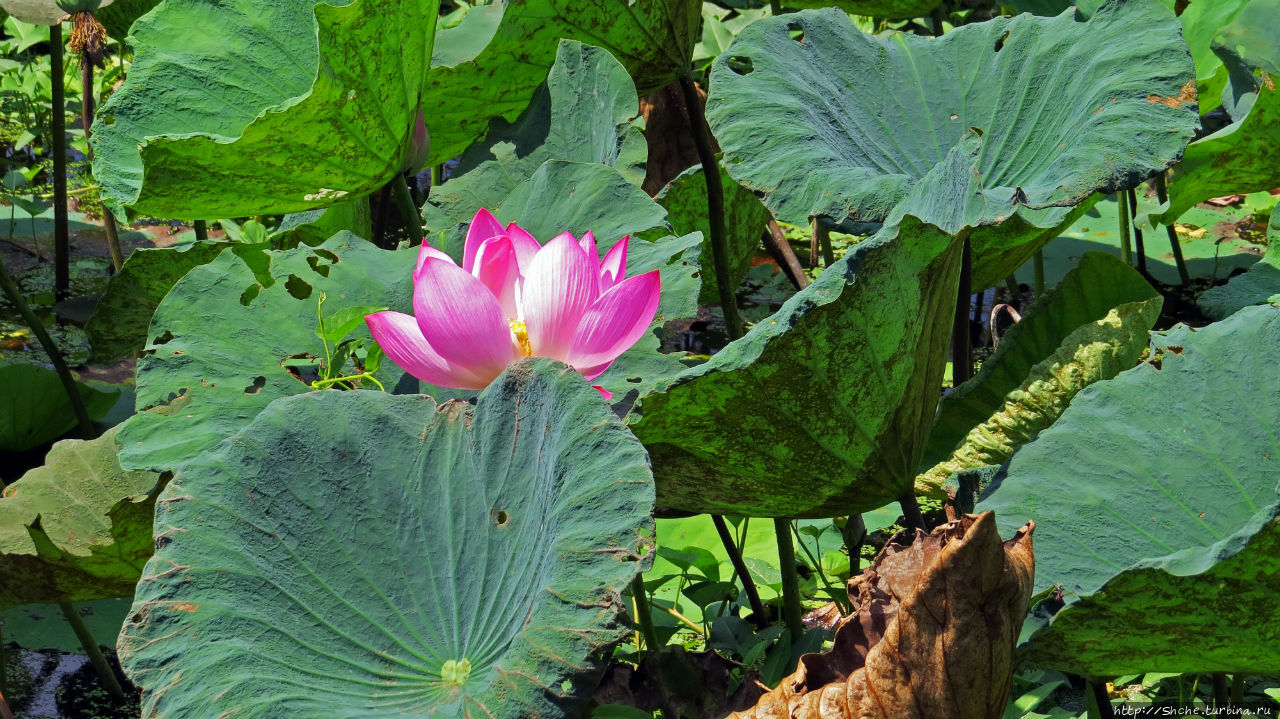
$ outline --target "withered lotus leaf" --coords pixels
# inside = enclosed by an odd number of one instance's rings
[[[855,611],[840,622],[831,651],[802,656],[798,669],[748,711],[731,714],[729,719],[998,719],[1003,715],[1010,689],[1014,649],[1033,586],[1034,563],[1031,536],[1035,523],[1029,522],[1008,541],[1000,541],[993,512],[965,516],[926,535],[920,531],[909,546],[891,541],[867,570],[850,580],[848,590]]]

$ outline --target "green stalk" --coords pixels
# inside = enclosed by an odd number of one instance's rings
[[[72,605],[66,601],[60,601],[59,606],[64,616],[72,628],[104,686],[108,693],[119,702],[127,701],[124,691],[116,676],[84,622],[82,618]]]
[[[764,237],[764,243],[767,250],[787,276],[797,290],[801,290],[808,286],[808,280],[803,268],[777,222],[771,218],[768,223],[768,229]]]
[[[61,354],[43,324],[26,303],[13,279],[0,260],[0,288],[18,311],[50,359],[63,385],[78,421],[82,433],[87,440],[95,437],[97,433],[88,414],[77,387]]]
[[[415,205],[404,174],[400,174],[392,180],[393,194],[393,200],[401,216],[401,220],[404,225],[410,242],[414,242],[421,238],[423,229],[422,219],[418,209]]]
[[[1224,707],[1228,705],[1229,695],[1227,676],[1225,672],[1214,672],[1211,676],[1212,678],[1214,701],[1218,707]]]
[[[1104,682],[1091,680],[1086,680],[1090,691],[1088,695],[1088,716],[1092,719],[1115,719],[1114,711],[1106,691]]]
[[[973,357],[969,323],[970,299],[972,292],[972,255],[970,242],[967,234],[963,241],[962,258],[953,323],[952,344],[953,376],[953,386],[958,386],[973,377]]]
[[[1016,301],[1021,299],[1022,293],[1015,276],[1012,274],[1005,277],[1005,281],[1006,289],[1010,296],[1010,301]]]
[[[197,242],[208,242],[207,220],[195,220],[193,223],[193,228]]]
[[[783,590],[783,615],[793,643],[799,640],[803,632],[802,616],[799,589],[799,582],[795,558],[795,552],[791,537],[791,523],[789,519],[774,518],[774,525],[777,542]]]
[[[830,267],[835,261],[833,250],[831,243],[829,229],[819,220],[815,218],[814,223],[814,233],[822,255],[823,263],[824,267]]]
[[[692,78],[687,75],[680,79],[691,129],[706,181],[709,227],[715,274],[730,342],[739,338],[744,334],[743,324],[738,312],[734,290],[736,285],[730,276],[723,190],[719,166],[713,151],[703,109]]]
[[[784,13],[780,0],[770,0],[770,7],[772,16],[777,16]]]
[[[650,605],[643,583],[642,576],[638,574],[632,581],[631,589],[635,606],[635,618],[645,642],[647,651],[652,654],[656,653],[660,648],[652,620]]]
[[[847,596],[842,598],[841,594],[831,582],[821,567],[821,563],[813,552],[809,548],[800,534],[798,528],[795,524],[791,524],[794,541],[809,560],[812,566],[817,573],[819,578],[831,596],[833,601],[839,608],[842,615],[847,615],[851,612],[848,605]]]
[[[1185,286],[1190,283],[1190,278],[1173,222],[1169,222],[1166,228],[1175,262],[1179,274],[1181,285]],[[1168,198],[1166,179],[1163,172],[1155,177],[1155,183],[1158,203],[1164,204]]]
[[[61,22],[50,27],[50,54],[51,64],[53,157],[55,229],[55,298],[60,301],[69,295],[69,230],[67,206],[66,165],[66,144],[63,41]]]
[[[91,137],[95,100],[93,92],[93,64],[86,59],[82,59],[81,63],[82,99],[82,124],[87,142]],[[102,220],[107,239],[108,248],[114,272],[120,272],[123,265],[123,256],[113,213],[104,206]],[[88,151],[88,159],[92,162],[93,150],[90,144]]]
[[[441,184],[443,183],[443,164],[437,164],[430,167],[431,189],[433,190]]]
[[[899,497],[899,503],[902,510],[905,524],[906,527],[923,531],[928,531],[914,491],[914,487],[909,487],[905,493]]]
[[[1119,230],[1121,242],[1121,259],[1126,265],[1133,266],[1133,254],[1130,233],[1130,211],[1127,193],[1123,191],[1116,192],[1118,207]]]
[[[1244,696],[1244,674],[1237,672],[1232,675],[1231,690],[1231,704],[1234,706],[1243,706]]]
[[[1136,222],[1132,222],[1136,217],[1137,200],[1135,189],[1129,189],[1127,193],[1131,219],[1132,230],[1134,239],[1137,268],[1144,277],[1147,275],[1147,271],[1144,241],[1142,231]]]
[[[731,583],[734,578],[741,578],[747,598],[752,610],[757,628],[762,630],[768,623],[768,617],[754,582],[736,543],[730,534],[726,523],[721,515],[710,515],[717,532],[735,570],[735,577],[730,579]]]

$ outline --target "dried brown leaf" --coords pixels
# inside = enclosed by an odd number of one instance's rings
[[[863,574],[850,580],[848,590],[855,612],[841,621],[830,652],[802,656],[799,669],[748,711],[731,714],[729,719],[998,719],[1003,715],[1010,689],[1014,646],[1029,604],[1034,568],[1031,534],[1035,524],[1029,523],[1005,543],[999,539],[993,512],[965,516],[926,535],[920,531],[909,546],[891,542]]]

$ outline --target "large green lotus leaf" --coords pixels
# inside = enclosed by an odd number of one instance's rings
[[[643,95],[659,88],[687,72],[698,29],[700,4],[697,0],[654,0],[638,3],[627,0],[591,0],[587,2],[567,2],[563,0],[523,0],[500,3],[501,18],[495,26],[493,15],[480,16],[471,24],[474,8],[457,28],[441,30],[441,42],[448,42],[452,51],[432,60],[423,107],[431,137],[430,163],[436,164],[455,157],[485,133],[490,118],[501,117],[510,121],[526,108],[556,57],[558,41],[563,38],[587,42],[604,48],[624,65]],[[491,38],[481,51],[474,50],[481,37]]]
[[[461,157],[453,178],[432,190],[424,211],[429,229],[470,220],[477,207],[494,205],[530,177],[549,159],[613,165],[637,187],[644,181],[647,144],[637,124],[640,112],[635,86],[625,68],[604,49],[562,39],[547,79],[513,125],[496,116],[485,140],[472,145]]]
[[[568,717],[592,694],[610,646],[627,634],[621,592],[652,560],[654,488],[644,449],[579,375],[549,359],[516,364],[481,394],[475,406],[459,400],[438,406],[430,397],[330,391],[277,400],[235,437],[197,459],[174,478],[156,515],[158,551],[146,570],[118,644],[125,669],[143,689],[143,717],[207,717],[210,706],[239,717]]]
[[[369,200],[362,197],[325,208],[289,214],[282,219],[281,224],[270,237],[277,248],[295,246],[299,244],[318,245],[339,232],[347,231],[366,239],[372,238],[372,215]]]
[[[1214,287],[1201,294],[1197,301],[1198,306],[1205,315],[1214,319],[1222,319],[1243,307],[1268,302],[1280,305],[1280,204],[1272,210],[1268,232],[1268,244],[1263,258],[1253,265],[1244,273],[1231,278],[1226,285]]]
[[[93,14],[102,24],[111,38],[122,41],[129,35],[130,28],[135,21],[158,4],[160,0],[116,0],[106,7],[99,7]]]
[[[1161,297],[1138,272],[1110,254],[1090,251],[1081,257],[1078,265],[1054,288],[1041,297],[1002,338],[994,354],[982,363],[981,369],[972,379],[957,387],[942,399],[924,456],[926,466],[940,462],[947,458],[971,430],[987,420],[1008,401],[1010,391],[1024,390],[1032,369],[1064,348],[1064,341],[1081,327],[1105,320],[1113,309],[1131,303],[1146,303]],[[1131,331],[1116,322],[1105,325],[1129,336]],[[1139,331],[1142,348],[1147,344],[1146,333],[1152,327],[1148,324]],[[1158,313],[1159,301],[1149,304]],[[1130,367],[1137,358],[1136,352],[1129,360]],[[1089,343],[1099,340],[1091,335]]]
[[[802,9],[820,8],[833,6],[838,7],[848,13],[857,15],[893,18],[910,18],[926,15],[940,4],[941,0],[787,0],[784,4],[787,8]]]
[[[976,168],[985,194],[1008,209],[991,217],[967,216],[962,224],[974,227],[1021,216],[1028,228],[975,231],[970,238],[978,265],[1021,245],[1046,241],[1051,229],[1067,224],[1071,209],[1100,192],[1133,186],[1174,163],[1198,124],[1194,101],[1194,69],[1173,14],[1153,0],[1108,3],[1086,22],[1069,13],[1050,19],[1026,15],[964,26],[937,39],[898,34],[881,38],[865,35],[840,10],[806,11],[752,23],[714,64],[707,112],[731,174],[761,197],[779,219],[800,225],[819,215],[836,223],[880,220],[974,128],[984,136]],[[1010,271],[1018,265],[1006,257],[997,263]]]
[[[1182,325],[1152,339],[1160,362],[1144,364],[1084,390],[1055,424],[1016,452],[987,490],[978,508],[995,511],[1006,528],[1033,517],[1037,523],[1037,588],[1063,584],[1068,603],[1047,626],[1032,634],[1027,651],[1038,665],[1094,676],[1139,672],[1271,671],[1280,663],[1280,628],[1275,623],[1275,597],[1280,590],[1280,490],[1276,466],[1280,453],[1280,366],[1273,358],[1280,341],[1280,307],[1247,307],[1224,320],[1195,331]]]
[[[364,196],[385,184],[400,169],[423,92],[438,5],[434,0],[350,0],[340,5],[288,0],[232,0],[218,3],[163,2],[133,25],[131,39],[137,54],[126,82],[101,109],[93,137],[95,174],[108,201],[158,216],[189,218],[228,217],[300,211],[334,204],[343,198]]]
[[[962,244],[949,233],[910,217],[861,244],[749,333],[642,399],[631,426],[651,454],[661,507],[691,511],[769,516],[831,516],[874,509],[909,491],[937,400],[954,307]]]
[[[655,333],[666,321],[695,315],[701,286],[699,255],[703,237],[697,233],[674,236],[663,208],[611,166],[548,159],[530,177],[505,196],[484,185],[473,185],[476,194],[448,206],[448,213],[427,213],[428,231],[437,230],[431,242],[460,260],[467,227],[478,208],[488,207],[502,223],[516,222],[544,243],[564,230],[579,236],[591,229],[602,255],[624,236],[629,235],[627,274],[633,276],[657,268],[661,274],[661,302],[651,332],[610,366],[595,382],[616,394],[647,391],[660,381],[685,369],[678,356],[658,353],[659,341]],[[453,397],[457,393],[439,394],[434,389],[425,389],[438,397]]]
[[[1003,463],[1020,447],[1058,419],[1079,392],[1094,382],[1109,379],[1132,367],[1148,344],[1148,333],[1159,317],[1163,299],[1157,295],[1149,300],[1124,303],[1110,310],[1104,318],[1080,326],[1065,337],[1058,348],[1030,369],[1021,384],[1007,393],[995,411],[968,431],[953,452],[916,479],[916,493],[946,499],[944,483],[955,473]]]
[[[91,362],[103,364],[114,362],[143,348],[147,343],[147,330],[154,310],[177,281],[192,268],[209,262],[232,242],[196,242],[184,247],[164,248],[141,248],[131,254],[120,271],[111,277],[106,290],[85,327],[92,347]]]
[[[315,331],[319,294],[326,293],[325,314],[355,306],[385,306],[403,310],[411,306],[411,274],[416,250],[386,251],[348,233],[341,233],[318,247],[273,251],[243,244],[188,272],[161,302],[152,319],[146,351],[137,366],[137,409],[158,408],[163,411],[142,413],[121,432],[121,461],[127,469],[171,470],[238,431],[274,399],[310,389],[281,366],[282,359],[299,354],[324,355]],[[378,376],[390,390],[404,382],[403,391],[417,392],[417,382],[387,361]],[[367,328],[360,327],[355,336],[368,337]]]
[[[706,178],[703,169],[700,165],[688,169],[672,180],[654,199],[667,210],[667,218],[677,234],[701,233],[704,240],[699,262],[702,267],[707,269],[703,278],[699,302],[705,304],[719,303],[719,297],[710,240],[710,230]],[[772,217],[768,210],[756,197],[721,169],[722,185],[724,189],[724,214],[728,243],[730,276],[736,284],[749,270],[763,232],[767,231],[767,223]]]
[[[59,437],[77,426],[78,421],[64,387],[54,370],[22,363],[0,365],[0,433],[0,451],[17,452],[33,448]],[[111,409],[117,397],[118,392],[107,392],[76,382],[77,390],[91,418],[101,417]]]
[[[116,453],[116,427],[94,440],[64,440],[53,445],[43,466],[31,470],[5,489],[0,504],[0,609],[32,603],[90,600],[131,595],[153,546],[151,526],[154,502],[164,483],[157,473],[122,470]]]
[[[1171,223],[1195,204],[1216,196],[1273,189],[1280,184],[1280,144],[1275,140],[1280,133],[1280,49],[1274,39],[1280,35],[1280,0],[1252,2],[1236,17],[1235,23],[1221,30],[1215,49],[1224,61],[1230,73],[1228,86],[1223,93],[1223,105],[1233,120],[1231,124],[1189,145],[1169,184],[1169,204],[1162,212],[1151,216],[1151,222]]]

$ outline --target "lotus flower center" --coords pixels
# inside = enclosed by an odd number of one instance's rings
[[[513,319],[508,319],[509,326],[517,342],[525,356],[532,356],[532,351],[525,322]]]

